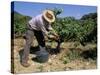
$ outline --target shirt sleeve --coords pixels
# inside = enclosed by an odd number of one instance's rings
[[[56,34],[55,30],[53,29],[51,25],[48,26],[49,34]]]
[[[42,31],[44,36],[48,36],[48,32],[44,26],[41,26],[41,31]]]
[[[42,15],[40,15],[40,16],[36,18],[36,25],[38,30],[41,30],[44,36],[46,35],[47,37],[48,33],[48,32],[45,27],[43,22]]]
[[[44,36],[48,36],[48,32],[45,27],[43,22],[41,20],[39,26],[39,27],[42,32]]]

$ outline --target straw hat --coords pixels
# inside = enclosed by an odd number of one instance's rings
[[[44,12],[43,10],[43,15],[44,19],[50,23],[54,22],[55,20],[55,16],[53,11],[49,10],[45,10]]]

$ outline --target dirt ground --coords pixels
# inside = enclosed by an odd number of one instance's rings
[[[94,44],[88,44],[85,46],[78,45],[76,48],[74,44],[75,43],[71,42],[62,43],[61,48],[61,52],[57,54],[53,53],[50,53],[49,59],[46,63],[40,63],[33,60],[33,59],[35,56],[35,54],[31,52],[33,51],[34,53],[34,49],[31,49],[29,57],[29,63],[32,65],[26,68],[24,67],[20,64],[20,53],[23,49],[23,47],[25,43],[24,39],[20,38],[16,38],[18,39],[14,39],[14,49],[12,49],[14,54],[14,56],[12,56],[12,60],[14,60],[14,63],[11,64],[15,66],[14,67],[12,66],[13,71],[14,69],[14,73],[26,73],[41,72],[48,72],[61,71],[76,70],[81,70],[85,69],[83,70],[90,69],[96,69],[97,67],[97,60],[95,59],[93,59],[89,57],[83,57],[87,55],[85,55],[81,56],[81,57],[77,55],[73,56],[73,54],[69,56],[71,57],[69,59],[67,55],[71,48],[72,50],[75,47],[75,51],[76,50],[84,54],[83,52],[90,50],[95,48],[97,46]],[[46,43],[47,45],[51,45],[52,48],[54,48],[56,44],[55,43],[49,44],[51,43]],[[35,40],[32,45],[32,47],[33,47],[37,46],[37,42]],[[50,52],[50,50],[48,51]]]

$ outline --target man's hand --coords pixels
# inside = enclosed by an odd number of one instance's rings
[[[59,36],[58,35],[54,37],[57,39],[54,40],[58,41],[59,40]]]
[[[55,39],[55,40],[59,40],[59,35],[55,33],[53,34]]]
[[[57,35],[49,35],[48,39],[49,38],[57,41],[58,39],[59,41],[59,36]]]

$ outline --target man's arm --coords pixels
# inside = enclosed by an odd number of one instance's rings
[[[56,36],[58,36],[58,35],[55,30],[51,27],[51,25],[48,26],[49,34]]]
[[[49,30],[48,35],[49,35],[51,39],[58,40],[59,38],[58,34],[56,32],[51,26],[50,24],[48,27],[48,32]]]

